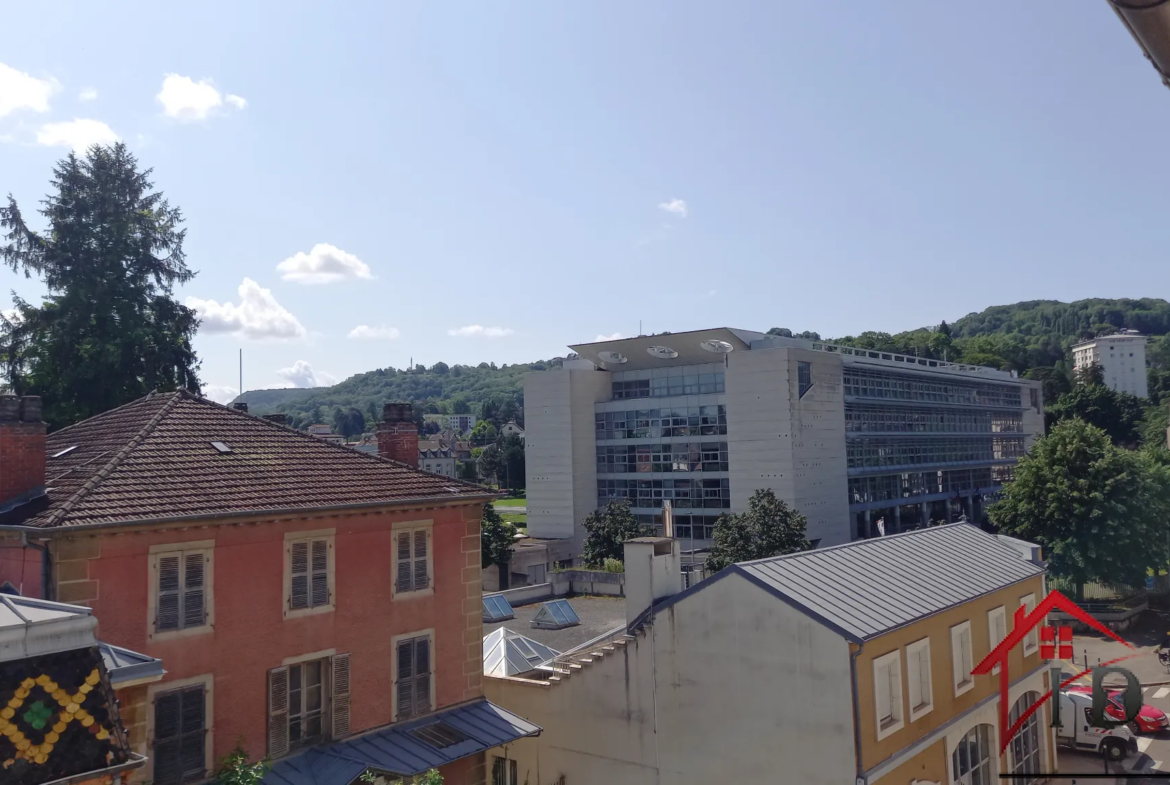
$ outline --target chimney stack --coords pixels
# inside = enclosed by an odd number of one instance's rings
[[[232,408],[239,411],[246,413],[248,412],[248,404],[245,402],[232,403]]]
[[[287,413],[273,413],[269,414],[263,415],[263,419],[267,420],[280,425],[287,425]]]
[[[0,508],[8,508],[23,503],[43,494],[46,478],[46,426],[42,419],[42,399],[38,396],[24,396],[2,395],[0,399]]]
[[[641,621],[656,601],[682,592],[681,552],[679,540],[665,537],[639,537],[624,542],[625,585],[627,620],[627,628],[631,628]]]
[[[413,420],[413,412],[411,403],[385,403],[383,411],[383,421],[377,428],[378,454],[383,457],[418,468],[418,435],[417,426]]]

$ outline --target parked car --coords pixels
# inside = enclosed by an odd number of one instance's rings
[[[1066,689],[1059,692],[1061,724],[1057,729],[1057,742],[1062,745],[1086,751],[1099,752],[1110,760],[1119,761],[1127,756],[1138,752],[1136,735],[1125,726],[1119,726],[1110,729],[1093,726],[1090,718],[1092,699],[1088,693]]]
[[[1134,734],[1154,734],[1170,729],[1170,719],[1165,712],[1153,706],[1143,703],[1137,718],[1127,725]],[[1114,721],[1123,721],[1126,715],[1123,704],[1122,689],[1107,689],[1109,702],[1106,706],[1105,713],[1107,717]],[[1087,685],[1069,685],[1068,691],[1089,696],[1091,701],[1091,687]]]

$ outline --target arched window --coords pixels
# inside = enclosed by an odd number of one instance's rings
[[[958,743],[952,755],[953,785],[992,785],[994,777],[997,773],[993,760],[992,745],[993,731],[991,725],[983,724],[971,729]]]
[[[1041,711],[1037,711],[1030,716],[1011,741],[1011,755],[1010,762],[1012,773],[1019,774],[1036,774],[1036,777],[1015,780],[1023,785],[1031,785],[1039,780],[1038,774],[1041,770],[1041,760],[1039,722]],[[1026,692],[1016,701],[1009,714],[1009,728],[1015,724],[1023,713],[1039,699],[1039,694],[1035,692]]]

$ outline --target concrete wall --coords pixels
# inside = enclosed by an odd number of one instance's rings
[[[541,737],[511,744],[509,754],[520,762],[520,779],[534,785],[550,784],[563,774],[568,782],[673,785],[709,785],[716,782],[786,782],[833,785],[855,781],[849,648],[842,639],[739,576],[731,574],[662,613],[636,637],[559,682],[544,683],[513,679],[484,679],[488,698],[544,727]],[[778,780],[778,763],[783,762],[784,776]]]
[[[1025,386],[1021,389],[1023,411],[1022,416],[1022,423],[1025,436],[1025,450],[1030,449],[1037,439],[1045,434],[1043,386],[1042,382],[1030,380],[1021,380]],[[1032,389],[1036,390],[1036,400],[1040,405],[1034,408],[1031,404],[1031,393]]]
[[[583,539],[582,523],[585,517],[596,508],[596,452],[594,414],[594,403],[608,399],[611,393],[610,374],[604,371],[561,368],[529,374],[524,383],[526,440],[527,522],[529,535],[538,538],[566,538]]]
[[[351,728],[353,733],[392,722],[392,637],[405,633],[434,630],[436,699],[440,708],[482,696],[482,624],[479,527],[481,504],[311,516],[258,522],[224,520],[218,524],[52,540],[57,600],[91,606],[99,622],[98,634],[103,641],[162,659],[167,675],[151,688],[164,690],[169,683],[212,674],[213,712],[207,723],[214,731],[213,761],[226,755],[241,737],[253,757],[265,755],[267,735],[267,672],[290,658],[324,652],[351,653]],[[213,625],[179,637],[151,641],[149,634],[150,547],[155,544],[214,540],[212,589],[214,606]],[[313,531],[335,529],[335,610],[286,620],[283,584],[286,532]],[[433,593],[391,600],[393,524],[406,521],[433,521]],[[142,744],[129,721],[133,745]]]
[[[729,459],[733,511],[742,511],[755,490],[768,488],[808,518],[808,538],[821,540],[822,547],[850,540],[841,359],[838,355],[790,347],[778,347],[729,354],[726,377]],[[811,362],[813,387],[800,399],[797,374],[800,361]]]

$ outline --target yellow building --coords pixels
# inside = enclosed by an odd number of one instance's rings
[[[1046,703],[1001,757],[998,721],[999,675],[971,676],[971,671],[1007,633],[1017,606],[1033,607],[1045,594],[1043,567],[1028,558],[1030,554],[968,524],[955,524],[733,566],[683,592],[677,540],[647,538],[626,545],[627,632],[555,660],[552,668],[520,677],[484,679],[487,698],[545,728],[540,738],[521,740],[507,749],[523,782],[616,783],[677,785],[737,782],[912,785],[996,782],[1000,773],[1052,771],[1056,762]],[[1008,659],[1012,721],[1049,688],[1035,632]]]

